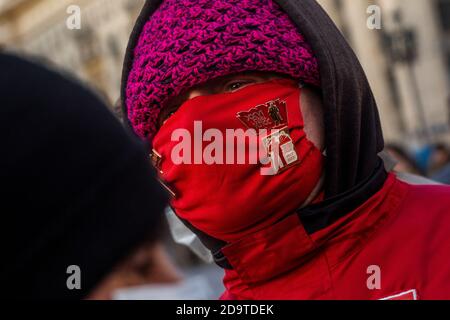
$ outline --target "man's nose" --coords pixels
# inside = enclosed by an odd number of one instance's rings
[[[212,90],[204,89],[192,89],[188,94],[188,100],[201,96],[203,96],[213,94],[213,92],[209,92]]]

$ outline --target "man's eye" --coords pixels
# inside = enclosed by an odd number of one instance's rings
[[[233,92],[238,90],[252,83],[250,82],[252,81],[248,81],[238,80],[240,81],[235,81],[228,83],[225,87],[225,91],[228,92]]]

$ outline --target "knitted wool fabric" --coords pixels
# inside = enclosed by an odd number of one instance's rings
[[[310,84],[320,85],[318,64],[309,45],[285,12],[271,0],[165,0],[145,24],[134,50],[132,67],[128,77],[126,92],[126,107],[131,125],[137,134],[151,142],[156,132],[159,113],[169,100],[187,89],[218,77],[245,71],[270,71],[286,74]]]

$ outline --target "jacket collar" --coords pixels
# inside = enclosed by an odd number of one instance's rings
[[[357,251],[363,241],[369,237],[372,233],[387,217],[396,211],[392,209],[397,206],[403,197],[405,189],[401,187],[395,188],[400,183],[392,173],[384,182],[382,187],[366,201],[355,209],[343,215],[330,215],[329,221],[335,221],[332,224],[312,234],[308,233],[298,214],[294,214],[274,225],[249,236],[235,243],[226,246],[221,250],[234,270],[227,270],[228,276],[232,274],[240,280],[238,282],[251,286],[255,286],[269,282],[273,279],[292,271],[300,269],[322,254],[326,253],[330,265],[337,263],[353,252]],[[310,274],[304,281],[312,281]],[[329,206],[323,206],[327,210],[331,210]]]
[[[361,205],[382,188],[388,176],[385,170],[383,161],[378,157],[378,163],[372,175],[348,191],[338,196],[333,197],[314,205],[298,210],[298,215],[300,218],[307,233],[312,234],[325,228],[355,209]]]

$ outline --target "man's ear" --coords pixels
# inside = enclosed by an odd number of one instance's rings
[[[323,106],[322,99],[320,95],[317,91],[310,88],[307,86],[301,89],[300,102],[300,106],[304,121],[305,126],[304,129],[307,137],[319,150],[323,152],[326,148],[325,143],[325,129],[323,111]]]

